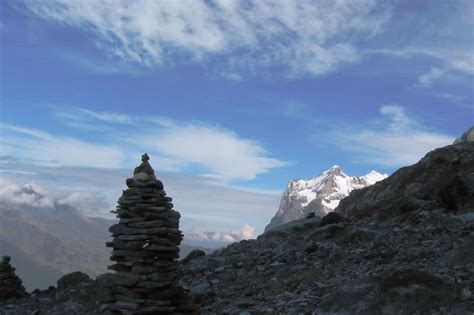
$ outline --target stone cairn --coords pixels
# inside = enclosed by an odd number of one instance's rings
[[[173,210],[172,198],[166,196],[162,182],[156,179],[153,169],[148,161],[150,157],[145,153],[142,157],[142,163],[134,171],[134,177],[126,180],[127,188],[119,199],[116,211],[112,211],[121,220],[109,229],[113,236],[113,241],[107,243],[107,246],[113,248],[111,260],[116,262],[108,268],[115,271],[109,278],[101,311],[113,314],[196,314],[197,312],[182,288],[178,284],[177,274],[179,251],[179,246],[183,238],[179,225],[180,213]]]
[[[8,256],[3,256],[0,265],[0,301],[3,301],[14,298],[20,298],[25,296],[26,294],[25,288],[23,287],[21,279],[17,276],[15,272],[15,268],[11,266],[10,261],[11,258]]]

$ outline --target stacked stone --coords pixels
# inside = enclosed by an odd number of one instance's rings
[[[121,314],[184,314],[195,313],[195,310],[182,289],[178,284],[177,272],[179,252],[179,246],[183,238],[179,225],[180,213],[173,210],[172,198],[166,196],[162,183],[155,178],[154,171],[148,163],[148,157],[145,153],[142,158],[143,163],[135,169],[134,177],[126,180],[128,188],[119,199],[117,208],[115,212],[120,221],[109,229],[114,238],[112,242],[108,242],[107,246],[113,248],[111,260],[116,262],[108,268],[117,272],[110,277],[107,294],[108,298],[106,310]]]
[[[10,265],[10,256],[3,256],[0,265],[0,301],[3,301],[14,298],[20,298],[25,296],[26,294],[25,288],[23,287],[21,279],[16,275],[15,271],[16,269]]]

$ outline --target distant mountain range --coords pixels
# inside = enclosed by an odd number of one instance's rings
[[[92,218],[84,215],[77,209],[69,205],[56,201],[52,198],[39,193],[30,185],[16,186],[8,191],[8,198],[0,199],[0,255],[7,255],[11,256],[18,273],[24,282],[25,287],[29,290],[36,288],[46,288],[51,285],[55,285],[58,278],[65,274],[76,271],[82,271],[94,277],[99,274],[107,272],[107,266],[111,264],[109,260],[110,250],[105,246],[105,242],[110,240],[110,234],[107,229],[113,224],[113,220],[108,220],[101,218]],[[180,253],[182,258],[195,248],[182,243]],[[212,250],[202,248],[208,252]]]
[[[373,171],[363,176],[358,177],[345,174],[339,166],[335,165],[317,177],[306,179],[293,180],[289,182],[288,187],[283,194],[281,200],[279,208],[277,212],[265,229],[266,231],[286,223],[306,217],[309,213],[313,213],[317,216],[321,217],[334,210],[342,199],[348,196],[352,190],[367,187],[389,176]]]

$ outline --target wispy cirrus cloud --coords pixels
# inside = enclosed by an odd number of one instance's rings
[[[448,50],[443,47],[422,47],[410,46],[412,47],[388,49],[390,48],[367,50],[366,54],[382,54],[400,58],[409,59],[415,58],[421,56],[428,57],[438,62],[441,66],[433,66],[425,73],[420,75],[419,79],[419,83],[423,85],[431,83],[432,80],[440,78],[446,71],[456,72],[467,75],[474,75],[474,57],[471,49],[463,47],[454,47]]]
[[[415,163],[428,152],[436,148],[452,144],[455,138],[448,135],[431,131],[409,115],[404,107],[397,105],[384,105],[379,108],[381,118],[377,120],[364,122],[364,124],[355,124],[340,126],[336,129],[330,129],[326,136],[327,142],[353,155],[354,161],[359,163],[379,165],[385,167],[399,167],[409,165]]]
[[[71,1],[57,0],[45,2],[25,0],[27,7],[36,15],[46,20],[64,24],[93,34],[96,45],[117,58],[152,67],[188,60],[199,62],[214,58],[220,58],[223,74],[229,78],[238,79],[244,74],[268,67],[284,67],[289,75],[318,75],[330,72],[345,64],[359,61],[358,44],[377,34],[390,17],[390,6],[367,0],[353,2],[337,1],[259,1],[249,2],[220,0],[150,1],[146,0],[132,1]]]
[[[441,77],[444,73],[444,71],[437,67],[431,67],[429,71],[423,74],[418,77],[418,82],[422,87],[426,87],[430,86],[433,82]]]
[[[13,157],[17,159],[23,160],[45,165],[70,166],[84,166],[97,167],[116,168],[121,166],[125,156],[118,146],[87,142],[83,140],[71,137],[58,136],[40,130],[2,123],[0,123],[0,131],[2,135],[0,142],[0,155]]]
[[[470,1],[454,0],[449,2],[436,0],[431,2],[408,2],[400,1],[395,4],[394,11],[394,17],[384,30],[383,36],[379,37],[380,42],[374,42],[363,50],[366,57],[371,58],[378,57],[391,59],[397,62],[397,68],[412,72],[417,80],[417,87],[428,88],[436,82],[436,87],[450,88],[450,84],[458,85],[467,83],[466,87],[471,89],[474,71],[473,39],[472,32],[474,25],[474,3]],[[441,93],[449,93],[448,90]]]

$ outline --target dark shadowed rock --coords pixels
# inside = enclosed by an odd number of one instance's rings
[[[202,250],[198,249],[194,249],[196,250],[193,250],[183,259],[180,261],[184,264],[188,263],[192,260],[199,257],[205,256],[207,254]]]
[[[350,217],[361,217],[372,216],[380,219],[384,219],[417,210],[424,210],[443,209],[450,212],[459,213],[468,212],[474,210],[474,142],[461,142],[456,144],[437,149],[429,153],[417,163],[411,166],[402,168],[386,179],[367,188],[353,191],[347,198],[343,199],[335,211]]]
[[[74,272],[66,275],[60,278],[57,282],[57,286],[59,290],[61,290],[69,288],[75,288],[80,286],[89,284],[93,282],[91,278],[86,274],[78,271],[79,272]]]
[[[322,218],[320,222],[320,226],[324,226],[330,224],[334,224],[339,223],[345,221],[345,219],[339,214],[334,212],[330,212]]]
[[[443,307],[448,307],[452,306],[454,301],[461,302],[461,292],[458,286],[443,279],[426,272],[415,270],[405,270],[381,275],[378,284],[377,292],[374,303],[377,308],[381,310],[386,309],[389,305],[392,309],[397,308],[399,312],[404,314],[415,313],[419,310],[423,309],[429,313],[436,311]]]
[[[16,269],[10,265],[11,258],[8,256],[3,256],[0,265],[0,302],[5,301],[11,299],[20,298],[26,295],[25,287],[23,287],[21,279],[16,275],[15,271]]]

